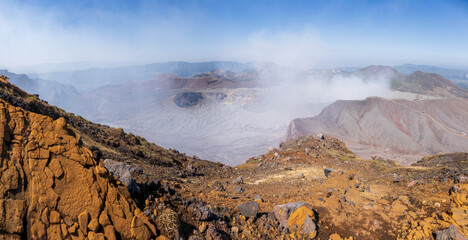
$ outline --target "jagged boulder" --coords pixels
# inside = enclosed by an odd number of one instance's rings
[[[259,203],[256,201],[250,201],[248,202],[242,203],[238,205],[238,209],[240,213],[246,217],[254,218],[256,217],[259,210]]]
[[[126,187],[113,179],[104,167],[93,159],[93,153],[88,149],[82,146],[80,136],[69,129],[65,119],[60,118],[55,121],[48,117],[26,111],[8,104],[0,100],[0,186],[0,239],[105,239],[128,239],[140,237],[143,231],[147,237],[156,237],[156,228],[150,221],[137,207]],[[135,228],[141,230],[136,233]]]
[[[436,233],[436,240],[467,240],[467,238],[463,236],[463,235],[458,229],[455,225],[451,224],[450,227],[444,230],[438,231]]]
[[[140,191],[139,187],[138,186],[132,177],[131,173],[131,169],[130,165],[120,162],[114,161],[110,159],[105,159],[103,162],[105,166],[105,168],[115,176],[118,177],[119,181],[120,181],[126,185],[128,189],[131,193],[139,193]]]
[[[279,222],[281,227],[285,229],[296,231],[300,234],[305,235],[310,239],[314,238],[317,234],[317,227],[315,223],[316,220],[314,212],[309,204],[304,202],[293,202],[285,204],[274,206],[274,214],[276,218]]]

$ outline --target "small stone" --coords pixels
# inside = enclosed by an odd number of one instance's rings
[[[103,233],[101,233],[89,232],[88,235],[88,239],[91,240],[105,240],[105,237]]]
[[[334,233],[329,236],[329,240],[343,240],[339,234],[335,233]]]
[[[401,182],[401,178],[395,173],[393,175],[393,183],[397,183]]]
[[[243,216],[248,217],[256,217],[259,210],[259,206],[258,202],[254,201],[250,201],[250,202],[243,203],[238,205],[238,209]]]
[[[52,224],[48,226],[47,231],[47,238],[49,239],[53,239],[62,240],[62,232],[60,226],[60,224]]]
[[[86,211],[82,213],[78,216],[78,221],[80,229],[84,232],[82,233],[87,233],[87,231],[89,220],[89,215],[87,211]]]
[[[240,176],[234,180],[233,183],[236,184],[243,184],[244,182],[243,178]]]
[[[0,199],[0,232],[5,231],[12,234],[15,233],[22,233],[24,230],[24,217],[26,213],[27,208],[24,200]],[[1,189],[1,183],[0,186]]]
[[[417,182],[417,180],[412,180],[414,181],[409,182],[407,185],[408,188],[414,186]]]
[[[274,214],[274,215],[279,222],[282,227],[284,228],[288,228],[288,222],[290,215],[291,214],[299,208],[303,206],[308,206],[310,205],[304,202],[292,202],[290,203],[275,206],[273,210]]]
[[[89,229],[94,232],[97,232],[98,228],[99,230],[100,225],[97,219],[93,219],[89,222],[88,227]]]
[[[452,186],[449,191],[449,194],[452,195],[452,193],[458,192],[459,186],[455,185],[456,186]]]
[[[204,221],[199,227],[199,229],[200,233],[204,233],[206,231],[207,227],[207,226]]]
[[[103,226],[106,226],[111,224],[109,217],[107,213],[107,211],[102,211],[99,217],[99,224]]]
[[[375,227],[379,227],[380,226],[380,222],[378,220],[374,220],[373,223],[373,224]]]
[[[61,226],[62,236],[65,237],[68,235],[68,230],[66,224],[62,223]]]
[[[112,225],[108,225],[104,227],[104,234],[107,240],[115,240],[117,239],[114,227]]]
[[[155,239],[158,240],[168,240],[170,239],[162,235],[159,236]]]
[[[54,211],[53,211],[51,212],[50,213],[49,222],[52,224],[56,224],[60,223],[60,214],[58,212]]]
[[[319,133],[321,134],[318,134],[318,136],[321,140],[325,140],[325,135],[323,133]]]
[[[231,230],[234,234],[238,234],[239,230],[239,228],[235,226],[231,228]]]
[[[55,178],[59,178],[64,174],[63,169],[58,159],[54,158],[50,161],[49,166],[53,173],[55,177]]]
[[[211,185],[211,189],[212,188],[218,191],[224,191],[225,189],[224,187],[220,181],[216,181]]]
[[[131,227],[130,232],[131,230],[131,235],[134,239],[149,240],[151,237],[151,232],[148,228],[143,221],[141,221],[138,217],[134,216],[132,220]]]
[[[206,239],[209,240],[225,240],[229,239],[227,235],[217,229],[214,225],[209,225],[208,229],[206,231]]]
[[[254,198],[255,201],[259,202],[263,202],[263,200],[259,194],[257,194]]]
[[[447,229],[439,231],[436,232],[436,240],[467,240],[467,238],[463,236],[464,235],[460,232],[456,226],[452,224]]]
[[[18,172],[15,167],[5,170],[2,174],[0,171],[2,187],[6,188],[6,190],[13,190],[18,188],[19,186],[19,176]]]
[[[46,237],[46,229],[43,223],[39,220],[34,220],[36,221],[33,221],[30,231],[31,231],[31,235],[32,239],[45,239]]]
[[[188,163],[186,169],[190,174],[195,175],[197,171],[197,168],[193,166],[193,165],[192,163]]]
[[[102,177],[104,177],[108,175],[108,171],[105,167],[97,166],[95,168],[96,173]]]
[[[310,239],[314,238],[317,234],[316,229],[317,227],[314,221],[315,217],[314,213],[308,205],[303,205],[297,209],[292,213],[290,215],[288,219],[288,227],[293,227],[294,225],[298,227],[302,228],[302,233],[309,236]]]
[[[71,217],[68,216],[67,215],[64,219],[65,224],[69,227],[71,227],[74,223]]]
[[[211,211],[210,210],[207,206],[202,206],[197,209],[196,214],[198,216],[199,220],[204,221],[211,220],[216,218],[216,214],[215,214]]]
[[[240,193],[244,192],[244,189],[240,186],[239,186],[235,188],[234,191]]]
[[[325,168],[324,171],[325,176],[328,178],[332,172],[336,172],[332,169],[330,168]]]
[[[139,193],[140,191],[139,187],[138,186],[132,177],[130,171],[130,165],[120,162],[114,161],[110,159],[106,159],[102,162],[105,164],[105,168],[115,176],[117,177],[119,181],[120,181],[126,185],[128,190],[132,193]]]
[[[459,183],[463,183],[468,182],[468,177],[464,175],[460,175],[456,178],[456,182]]]
[[[74,232],[75,234],[78,229],[78,225],[79,224],[75,223],[69,228],[68,227],[68,232],[72,234],[73,234]]]

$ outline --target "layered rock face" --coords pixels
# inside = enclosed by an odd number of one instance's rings
[[[68,129],[66,121],[62,118],[55,120],[45,116],[25,111],[0,100],[0,144],[1,148],[0,169],[0,239],[133,239],[147,239],[156,236],[156,229],[146,216],[137,208],[126,187],[107,171],[102,164],[94,161],[92,152],[81,145],[80,137]]]

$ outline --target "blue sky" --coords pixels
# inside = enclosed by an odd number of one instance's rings
[[[45,63],[78,62],[82,61],[143,63],[173,61],[197,61],[220,60],[251,61],[270,61],[285,65],[298,65],[303,67],[358,66],[374,64],[392,65],[406,63],[468,66],[468,1],[344,1],[175,1],[121,1],[117,0],[97,1],[66,1],[38,0],[21,1],[1,0],[0,9],[5,9],[0,16],[0,66],[21,66]]]

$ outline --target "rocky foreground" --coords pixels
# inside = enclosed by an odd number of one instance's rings
[[[341,142],[336,139],[328,137],[312,137],[308,136],[284,144],[279,148],[258,157],[251,159],[246,163],[233,169],[226,170],[226,176],[214,176],[207,178],[190,178],[180,183],[181,195],[188,199],[193,198],[192,202],[188,203],[189,209],[200,205],[200,201],[214,214],[223,219],[210,223],[236,239],[416,239],[456,239],[442,237],[456,233],[462,236],[468,236],[468,170],[467,166],[468,154],[464,153],[431,157],[421,160],[417,166],[400,166],[396,162],[382,159],[364,160],[357,157]],[[198,213],[198,219],[193,224],[202,227],[196,230],[201,233],[207,224],[202,214]],[[427,161],[432,166],[424,166]],[[211,234],[206,232],[204,236]]]
[[[111,128],[94,124],[49,107],[44,103],[14,88],[2,78],[2,99],[0,103],[0,137],[1,145],[0,178],[0,239],[254,239],[466,239],[468,232],[468,153],[440,155],[424,158],[412,166],[401,166],[394,161],[381,159],[365,160],[358,157],[337,139],[326,136],[306,136],[288,142],[235,168],[188,157],[173,150],[166,150],[150,144],[143,139]],[[40,114],[24,110],[28,108]]]

